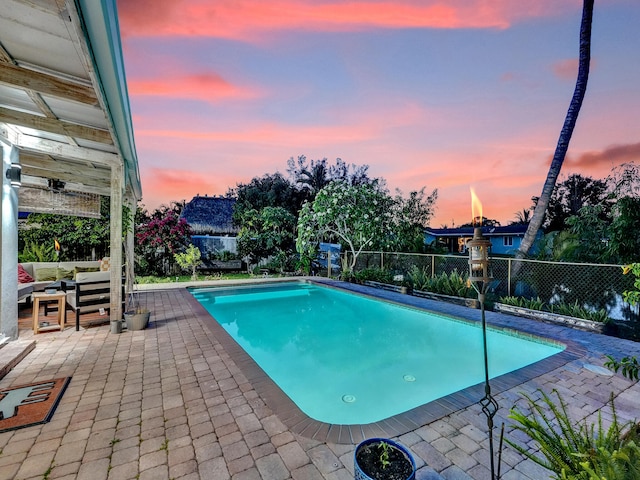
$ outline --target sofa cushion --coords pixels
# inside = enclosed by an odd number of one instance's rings
[[[74,270],[71,270],[63,268],[57,268],[56,276],[56,280],[68,279],[69,280],[73,279],[74,275]]]
[[[27,283],[34,282],[35,280],[24,268],[21,264],[18,264],[18,282],[21,283]]]
[[[57,281],[57,267],[53,267],[49,267],[37,268],[35,271],[35,277],[36,281]]]
[[[105,257],[101,260],[100,267],[100,271],[109,271],[110,269],[110,257]]]
[[[76,283],[91,282],[98,282],[96,281],[105,282],[110,282],[110,271],[97,271],[95,272],[78,272],[76,275]]]
[[[91,267],[75,266],[74,269],[73,275],[73,279],[76,280],[77,274],[81,272],[96,272],[100,271],[100,267],[96,266],[95,267]]]

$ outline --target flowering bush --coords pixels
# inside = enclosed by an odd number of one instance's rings
[[[319,191],[313,203],[304,203],[298,219],[298,232],[296,246],[304,265],[308,267],[317,252],[318,244],[321,240],[336,240],[345,245],[350,255],[350,261],[347,266],[348,270],[353,270],[359,254],[366,248],[385,247],[391,233],[392,220],[391,207],[394,201],[379,186],[370,184],[352,185],[342,181],[334,181]]]
[[[136,270],[139,275],[156,275],[163,276],[171,273],[171,268],[174,263],[174,254],[179,252],[190,243],[191,230],[185,219],[179,217],[180,211],[177,205],[173,207],[163,206],[144,218],[136,226],[136,238],[135,253],[138,264]]]

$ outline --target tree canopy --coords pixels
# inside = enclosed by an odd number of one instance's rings
[[[572,174],[565,180],[555,186],[550,199],[543,226],[546,231],[560,231],[568,228],[567,219],[578,214],[584,206],[590,206],[601,205],[604,210],[601,216],[610,212],[611,202],[606,181],[598,180],[578,174]],[[538,199],[535,196],[533,199],[535,205]]]
[[[255,177],[247,184],[238,183],[235,189],[230,189],[227,194],[237,198],[233,215],[234,222],[238,225],[242,225],[243,219],[246,211],[254,210],[259,211],[266,207],[277,207],[284,208],[296,217],[305,199],[305,195],[280,173],[277,172],[273,174],[266,174],[261,177]]]
[[[369,178],[368,173],[369,165],[362,165],[348,164],[338,157],[333,165],[329,164],[327,158],[320,160],[307,160],[306,156],[300,155],[295,161],[292,156],[287,163],[288,166],[287,171],[292,179],[294,184],[298,186],[308,195],[307,199],[313,199],[318,192],[332,181],[343,181],[350,185],[359,185],[381,181],[378,179],[374,180]]]
[[[25,227],[21,227],[18,232],[20,242],[26,250],[24,254],[35,249],[41,250],[46,256],[39,261],[56,260],[78,260],[92,257],[101,258],[108,254],[110,239],[110,204],[109,197],[101,197],[100,212],[101,218],[87,218],[68,215],[37,213],[31,213],[27,218]],[[61,247],[58,259],[54,257],[54,240],[58,241]]]
[[[340,242],[349,254],[349,263],[346,267],[351,271],[355,267],[359,254],[366,249],[372,249],[414,251],[417,244],[421,249],[424,244],[424,228],[430,219],[437,196],[437,191],[433,191],[429,196],[425,197],[424,188],[419,191],[413,192],[405,199],[399,191],[395,197],[390,196],[386,190],[374,183],[352,185],[344,181],[333,181],[318,192],[314,201],[305,203],[298,219],[297,249],[308,266],[310,259],[315,256],[320,241]]]
[[[295,253],[295,235],[296,217],[285,208],[268,206],[260,210],[251,209],[244,213],[242,225],[238,235],[238,253],[244,257],[248,257],[250,264],[257,264],[260,260],[273,256],[281,271],[289,266],[290,257]]]
[[[298,218],[298,232],[296,246],[302,257],[308,261],[315,256],[320,241],[338,241],[346,247],[350,254],[349,270],[353,270],[359,254],[366,248],[384,247],[391,234],[392,212],[392,200],[386,192],[373,185],[367,184],[354,186],[342,181],[333,181],[317,193],[314,201],[305,203]]]

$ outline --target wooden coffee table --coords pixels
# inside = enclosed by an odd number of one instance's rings
[[[66,313],[66,293],[64,292],[49,293],[41,292],[35,292],[32,294],[33,304],[33,324],[34,334],[47,331],[64,330]],[[40,303],[47,304],[51,302],[57,302],[57,314],[56,323],[50,324],[46,320],[40,323],[40,314],[39,316]]]

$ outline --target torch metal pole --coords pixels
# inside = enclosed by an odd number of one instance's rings
[[[483,355],[485,379],[485,395],[480,401],[483,413],[487,419],[489,442],[491,479],[498,480],[500,475],[499,466],[497,476],[495,470],[493,433],[494,427],[493,419],[499,408],[498,403],[492,395],[489,378],[487,338],[487,330],[485,314],[485,295],[490,278],[488,268],[489,264],[488,251],[490,243],[482,234],[481,227],[475,227],[473,238],[468,243],[470,255],[469,261],[470,269],[470,281],[477,293],[481,311],[481,323],[483,339]]]

